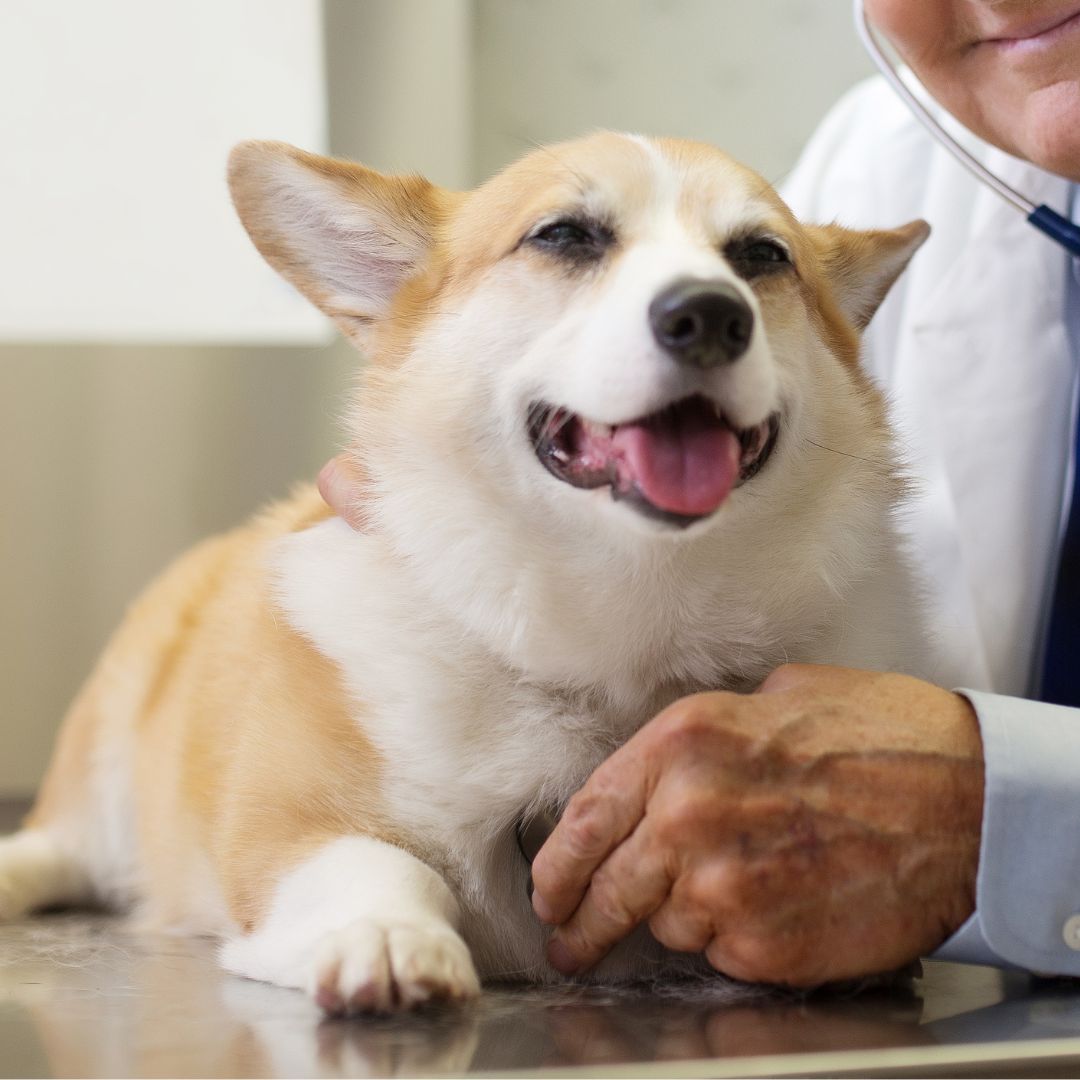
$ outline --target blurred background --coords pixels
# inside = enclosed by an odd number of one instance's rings
[[[359,358],[262,266],[231,217],[223,178],[226,147],[243,137],[281,138],[390,171],[417,171],[448,187],[472,186],[532,146],[602,126],[713,141],[778,181],[830,103],[870,70],[856,43],[847,2],[829,0],[191,0],[183,5],[117,0],[5,0],[0,10],[0,388],[0,798],[31,794],[40,779],[59,720],[129,600],[158,569],[199,537],[228,527],[318,468],[343,440],[338,416]]]

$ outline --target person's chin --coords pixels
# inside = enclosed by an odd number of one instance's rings
[[[1073,80],[1059,82],[1028,93],[1023,115],[1022,143],[1019,148],[1022,155],[1046,170],[1066,177],[1075,182],[1080,182],[1080,78]]]
[[[924,81],[930,93],[965,126],[985,140],[1015,156],[1029,161],[1042,168],[1075,181],[1080,181],[1080,61],[1070,63],[1070,69],[1060,77],[1049,71],[1021,72],[1002,64],[1002,56],[981,49],[968,57],[966,63],[951,69],[937,69]]]

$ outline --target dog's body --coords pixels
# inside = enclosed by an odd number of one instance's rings
[[[243,975],[310,989],[328,1009],[387,1009],[476,993],[477,977],[553,979],[527,895],[528,870],[514,828],[536,810],[558,809],[611,751],[675,698],[703,689],[749,690],[786,659],[917,670],[917,605],[891,520],[901,491],[881,401],[859,371],[857,333],[926,233],[921,224],[879,235],[800,227],[759,179],[707,146],[607,134],[535,153],[476,192],[460,196],[268,144],[249,144],[235,153],[230,176],[239,211],[261,252],[371,354],[352,427],[369,481],[366,532],[353,532],[309,490],[181,559],[135,605],[69,714],[50,773],[25,831],[0,843],[0,918],[53,902],[96,898],[134,906],[147,922],[222,936],[224,966]],[[607,980],[691,969],[701,961],[665,951],[642,931],[613,952],[594,974]]]

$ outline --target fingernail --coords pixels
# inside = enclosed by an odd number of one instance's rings
[[[549,963],[563,975],[570,976],[576,973],[580,967],[579,961],[559,938],[552,938],[547,947],[547,958]]]
[[[541,921],[552,925],[555,921],[552,910],[541,894],[534,890],[532,893],[532,905],[534,912]]]

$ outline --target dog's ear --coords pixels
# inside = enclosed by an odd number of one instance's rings
[[[816,248],[834,296],[844,316],[858,331],[864,329],[911,258],[929,235],[930,227],[925,221],[917,220],[893,230],[867,231],[854,231],[835,225],[809,227],[807,231]]]
[[[345,335],[362,342],[367,328],[387,312],[398,289],[424,265],[432,249],[442,192],[420,176],[386,176],[359,165],[307,153],[284,143],[251,141],[236,145],[229,158],[228,178],[232,199],[242,223],[263,258],[341,327]]]

